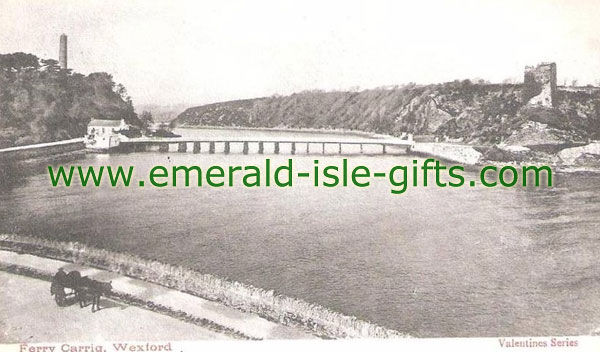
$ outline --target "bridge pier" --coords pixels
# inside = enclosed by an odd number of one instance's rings
[[[201,139],[182,139],[178,140],[166,139],[161,139],[134,141],[122,141],[121,146],[123,151],[137,152],[144,151],[157,151],[163,153],[167,152],[192,153],[197,154],[202,152],[202,144],[206,143],[205,148],[209,148],[203,153],[216,154],[217,143],[221,152],[220,145],[223,142],[224,154],[231,154],[231,145],[234,144],[234,151],[237,151],[236,144],[242,144],[242,151],[244,155],[250,154],[251,144],[258,143],[258,154],[265,154],[265,145],[266,143],[270,154],[271,150],[269,144],[273,143],[273,154],[281,154],[281,144],[290,145],[290,155],[296,155],[299,153],[303,153],[305,145],[307,156],[311,153],[318,153],[318,146],[313,146],[311,151],[311,144],[321,144],[321,153],[324,155],[335,155],[334,147],[337,143],[337,152],[341,155],[349,152],[354,153],[360,151],[360,154],[371,154],[376,151],[377,146],[381,146],[381,154],[388,154],[388,147],[392,148],[390,153],[396,154],[397,150],[410,150],[410,142],[381,140],[377,141],[359,140],[294,140],[285,139],[277,140],[272,140],[240,139],[232,138],[231,140],[225,139],[217,139],[213,140]],[[331,145],[331,150],[327,150],[327,145]],[[288,152],[285,146],[284,148],[285,153],[289,153]],[[358,145],[360,149],[354,147],[352,147]],[[252,148],[253,153],[257,152]],[[365,151],[365,144],[367,148]]]

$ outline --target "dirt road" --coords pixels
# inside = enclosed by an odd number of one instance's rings
[[[74,341],[101,341],[138,340],[142,341],[206,339],[226,339],[228,336],[174,318],[136,307],[129,306],[102,298],[103,309],[92,314],[90,307],[80,308],[78,303],[65,307],[58,307],[49,293],[49,282],[0,271],[0,343],[51,342]]]

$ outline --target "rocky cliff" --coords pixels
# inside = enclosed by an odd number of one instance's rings
[[[333,129],[358,130],[399,136],[402,132],[436,136],[441,140],[460,141],[475,144],[493,144],[502,142],[520,145],[569,144],[600,138],[600,93],[573,92],[561,91],[557,93],[555,107],[529,106],[522,99],[522,85],[504,84],[474,84],[467,80],[426,86],[412,85],[392,88],[367,90],[359,92],[335,92],[309,91],[290,95],[219,103],[190,108],[179,115],[175,122],[178,126],[224,126]]]

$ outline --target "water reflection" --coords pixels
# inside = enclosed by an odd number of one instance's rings
[[[25,172],[24,168],[18,165],[15,161],[11,160],[0,160],[0,192],[2,193],[7,192],[16,187],[22,184],[22,182],[26,182],[27,171]]]
[[[46,173],[48,165],[52,164],[57,165],[63,164],[85,159],[85,152],[81,151],[77,151],[60,155],[45,157],[37,159],[21,160],[10,158],[0,158],[0,193],[9,192],[15,188],[22,187],[27,185],[31,176]]]

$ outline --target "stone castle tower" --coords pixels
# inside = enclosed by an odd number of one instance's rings
[[[63,33],[60,37],[59,61],[59,65],[61,69],[67,69],[67,35]]]
[[[525,66],[523,93],[523,101],[531,105],[550,107],[554,105],[557,88],[557,71],[555,63],[542,63],[534,67],[532,66]]]

